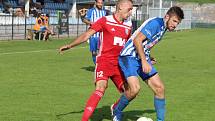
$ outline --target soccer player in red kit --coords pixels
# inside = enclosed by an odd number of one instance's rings
[[[133,2],[130,0],[118,0],[115,13],[113,15],[105,16],[97,20],[89,29],[89,30],[82,34],[72,42],[70,44],[60,47],[59,51],[62,53],[62,51],[67,50],[82,43],[87,41],[89,37],[96,33],[96,32],[100,32],[100,47],[98,55],[97,55],[95,71],[95,85],[96,85],[95,89],[89,98],[86,104],[86,106],[82,117],[82,121],[88,121],[92,115],[97,105],[104,94],[106,89],[108,86],[108,79],[110,78],[113,82],[119,91],[122,92],[123,90],[123,84],[125,79],[120,69],[118,62],[118,57],[127,40],[128,40],[131,34],[131,25],[132,27],[131,21],[127,18],[132,14]]]

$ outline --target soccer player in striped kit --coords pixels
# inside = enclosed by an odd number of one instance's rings
[[[92,115],[99,102],[103,96],[108,86],[108,79],[111,79],[119,91],[119,92],[123,92],[124,90],[123,84],[124,84],[125,79],[121,71],[118,63],[118,59],[120,52],[129,38],[131,34],[131,30],[132,24],[130,20],[128,20],[129,16],[131,16],[133,7],[133,2],[130,0],[118,0],[115,13],[113,15],[105,16],[101,18],[94,23],[92,25],[87,32],[86,32],[82,34],[71,43],[67,45],[60,47],[59,51],[61,52],[65,50],[69,49],[82,43],[87,41],[88,38],[97,32],[100,32],[100,46],[98,55],[97,55],[95,71],[95,89],[89,98],[86,104],[86,106],[82,117],[82,121],[88,121]]]
[[[81,20],[88,25],[90,25],[90,26],[100,18],[107,15],[107,13],[103,6],[103,0],[95,0],[95,4],[94,7],[91,8],[87,10],[86,16]],[[99,32],[96,33],[89,38],[90,50],[92,54],[92,58],[95,65],[96,62],[96,57],[98,52],[99,46],[98,48],[99,44]]]
[[[164,121],[165,113],[165,98],[164,85],[159,76],[158,73],[154,67],[151,62],[150,56],[150,52],[151,48],[159,42],[167,30],[171,31],[174,30],[184,17],[183,11],[180,7],[174,6],[169,9],[164,17],[164,18],[155,17],[147,20],[138,28],[128,41],[122,50],[119,59],[119,63],[122,70],[128,83],[128,87],[122,95],[117,104],[111,106],[114,117],[114,121],[122,121],[122,112],[124,108],[128,105],[130,101],[136,97],[140,89],[140,85],[138,77],[139,76],[147,83],[154,93],[154,104],[157,116],[157,121]]]

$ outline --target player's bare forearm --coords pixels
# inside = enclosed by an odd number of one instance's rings
[[[82,19],[82,20],[85,24],[90,25],[92,23],[90,21],[85,18]]]
[[[63,46],[59,48],[59,51],[60,53],[64,51],[79,45],[80,44],[86,42],[90,37],[91,36],[95,33],[95,30],[91,29],[88,30],[88,31],[82,34],[72,42],[69,44]]]
[[[146,58],[142,45],[142,42],[146,40],[146,36],[140,32],[138,34],[134,39],[134,44],[136,48],[136,50],[141,60],[142,66],[142,68],[143,72],[148,73],[151,71],[151,67],[147,61]]]
[[[140,31],[136,37],[135,37],[133,41],[136,48],[138,54],[142,62],[143,61],[144,63],[144,61],[147,62],[146,59],[142,45],[142,43],[145,39],[146,38]]]

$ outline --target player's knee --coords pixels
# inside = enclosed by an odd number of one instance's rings
[[[131,97],[137,97],[135,96],[139,93],[140,89],[140,85],[136,85],[132,87],[131,87],[130,91],[131,89],[130,93]]]
[[[98,83],[96,86],[96,90],[99,90],[103,92],[108,88],[108,85],[105,83]]]
[[[155,90],[155,94],[159,97],[163,97],[162,98],[164,97],[165,89],[163,85],[158,85],[160,86],[157,86]]]

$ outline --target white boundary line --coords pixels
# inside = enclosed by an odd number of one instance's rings
[[[57,54],[58,50],[59,49],[50,49],[46,50],[40,50],[28,51],[24,51],[12,52],[0,53],[0,55],[6,55],[19,54],[32,53],[46,52],[49,51],[56,51]],[[80,47],[76,48],[78,47],[75,48],[71,48],[74,49],[79,49],[86,48],[86,46],[84,47]]]

